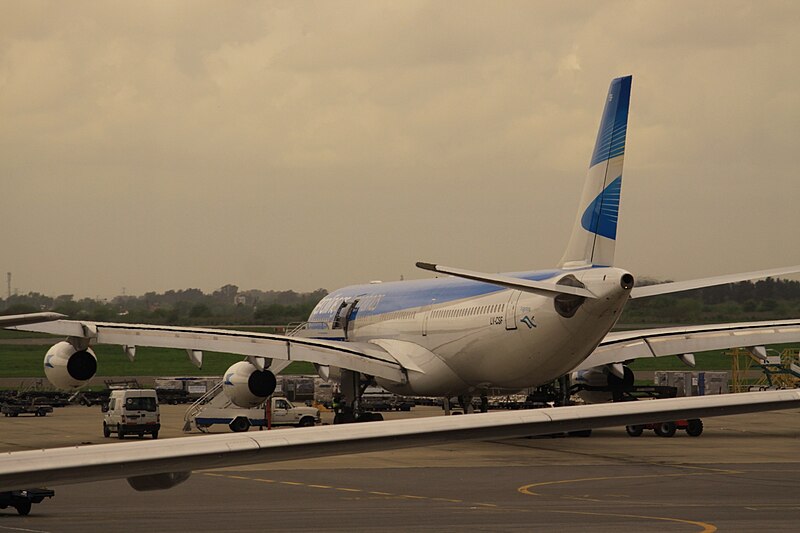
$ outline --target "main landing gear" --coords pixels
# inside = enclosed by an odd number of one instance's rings
[[[373,378],[354,371],[343,369],[341,373],[341,392],[338,397],[334,399],[334,424],[339,424],[360,422],[383,421],[383,415],[379,413],[366,411],[361,408],[361,399],[367,387],[373,384]]]

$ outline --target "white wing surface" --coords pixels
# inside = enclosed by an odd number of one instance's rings
[[[65,317],[65,315],[52,312],[42,312],[40,313],[33,313],[13,315],[8,315],[0,316],[0,327],[9,327],[35,323],[45,322],[58,320]]]
[[[167,488],[187,478],[190,471],[204,469],[430,445],[455,440],[509,438],[558,432],[710,416],[795,408],[800,407],[800,390],[763,392],[551,408],[458,416],[424,418],[247,433],[213,435],[149,441],[15,452],[0,454],[0,491],[15,490],[26,487],[66,484],[122,478],[128,478],[134,489]]]
[[[574,370],[582,370],[606,364],[623,362],[640,358],[657,357],[731,348],[795,342],[800,342],[800,319],[688,326],[639,330],[609,333],[589,357]]]
[[[699,279],[636,287],[631,291],[631,299],[641,298],[673,293],[726,284],[750,280],[792,274],[800,272],[800,265],[795,266],[725,275]]]
[[[23,326],[16,329],[74,337],[88,338],[99,344],[113,344],[130,347],[137,346],[172,348],[199,351],[212,351],[289,361],[302,361],[348,369],[402,383],[406,380],[405,370],[399,361],[378,345],[371,343],[329,341],[281,335],[219,329],[60,320],[54,322]]]

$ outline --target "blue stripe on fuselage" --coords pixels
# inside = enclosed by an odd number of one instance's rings
[[[338,309],[338,305],[325,305],[335,299],[350,301],[355,297],[368,305],[358,307],[358,316],[363,317],[419,308],[432,304],[440,305],[467,298],[482,296],[505,290],[502,286],[453,277],[358,285],[338,289],[324,298],[308,318],[309,322],[329,321]],[[512,277],[534,281],[541,281],[574,271],[556,270],[534,271],[504,274]],[[380,298],[374,308],[370,308],[369,301],[370,296]],[[325,313],[319,313],[322,308]]]

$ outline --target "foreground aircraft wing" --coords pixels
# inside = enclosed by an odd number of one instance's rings
[[[89,339],[98,344],[117,344],[129,349],[138,346],[184,349],[190,352],[212,351],[243,355],[251,357],[287,361],[301,361],[347,369],[401,383],[406,381],[406,370],[420,370],[409,362],[404,366],[399,359],[377,344],[364,342],[342,342],[260,333],[219,329],[60,320],[53,322],[23,326],[14,329]]]
[[[640,358],[657,357],[739,347],[749,347],[770,344],[800,342],[800,319],[736,323],[660,328],[609,333],[591,355],[573,370],[582,370],[606,364],[619,363]]]
[[[65,315],[52,312],[43,312],[39,313],[35,313],[0,316],[0,327],[10,327],[36,323],[53,321],[65,318]]]
[[[563,407],[458,416],[423,418],[245,433],[226,434],[112,444],[5,453],[0,455],[0,491],[16,490],[22,487],[66,484],[122,478],[128,478],[131,485],[138,490],[168,488],[186,479],[192,470],[205,469],[431,445],[456,440],[509,438],[587,429],[783,409],[800,408],[800,390],[776,391]]]

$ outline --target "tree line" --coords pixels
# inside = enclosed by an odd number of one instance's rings
[[[648,298],[635,299],[629,302],[619,322],[626,324],[671,324],[706,323],[737,321],[770,320],[800,316],[800,281],[768,278],[754,282],[749,281]]]
[[[163,293],[148,292],[140,296],[121,295],[110,299],[76,298],[70,294],[53,297],[34,292],[22,295],[13,295],[0,303],[0,308],[6,314],[26,313],[47,310],[62,313],[73,319],[122,322],[185,325],[284,325],[305,320],[318,302],[328,293],[324,288],[312,292],[244,290],[235,285],[230,284],[208,294],[199,289],[169,290]]]

